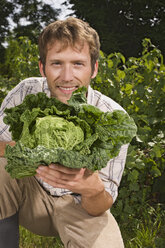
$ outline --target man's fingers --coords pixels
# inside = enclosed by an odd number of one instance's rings
[[[71,179],[71,176],[73,177],[72,173],[71,175],[70,175],[64,173],[48,167],[44,166],[40,166],[36,171],[37,172],[39,176],[44,177],[46,180],[46,178],[51,180],[54,181],[57,179],[69,180],[70,177]]]
[[[58,179],[69,181],[75,181],[83,177],[84,173],[84,169],[80,169],[73,172],[72,169],[63,167],[59,169],[59,168],[60,167],[56,168],[56,165],[50,165],[49,167],[45,166],[39,166],[37,170],[35,171],[39,174],[36,176],[42,176],[42,178],[44,177],[53,181],[56,181]]]
[[[55,170],[58,171],[68,174],[75,174],[79,173],[79,172],[83,174],[85,170],[85,168],[78,169],[76,168],[69,168],[62,165],[56,164],[50,164],[49,167],[50,168]]]

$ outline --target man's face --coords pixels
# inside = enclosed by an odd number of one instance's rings
[[[69,100],[71,96],[73,91],[80,87],[85,86],[86,88],[90,84],[90,80],[96,76],[98,67],[98,63],[96,63],[93,74],[92,72],[90,55],[89,51],[89,47],[87,43],[85,43],[81,50],[78,44],[75,49],[69,46],[62,50],[60,42],[56,41],[53,45],[49,46],[48,45],[48,49],[46,58],[45,71],[41,62],[39,63],[40,71],[41,75],[47,78],[48,86],[51,92],[51,96],[56,98],[65,103]]]

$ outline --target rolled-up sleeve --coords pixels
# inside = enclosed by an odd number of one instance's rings
[[[108,162],[107,166],[102,169],[99,171],[99,175],[104,184],[105,188],[106,191],[112,196],[113,200],[114,203],[118,195],[118,190],[125,166],[127,153],[128,148],[128,144],[122,146],[118,155],[118,156]]]
[[[9,106],[9,104],[7,102],[7,97],[3,102],[0,109],[0,141],[11,141],[11,133],[9,131],[9,126],[4,123],[3,121],[4,115],[5,117],[4,110],[5,108]]]

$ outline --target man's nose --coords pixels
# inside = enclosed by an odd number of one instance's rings
[[[72,66],[68,65],[67,65],[65,66],[64,66],[61,73],[61,77],[62,81],[64,81],[68,82],[73,80],[73,70]]]

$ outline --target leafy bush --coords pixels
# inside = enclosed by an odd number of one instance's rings
[[[38,55],[38,47],[36,44],[32,44],[31,40],[30,40],[26,37],[19,37],[18,40],[14,39],[12,38],[14,37],[9,37],[7,41],[8,42],[8,46],[6,50],[5,57],[5,65],[3,66],[4,74],[6,73],[7,78],[13,78],[18,81],[17,83],[21,80],[28,77],[35,76],[39,76],[38,63],[39,58]]]
[[[112,98],[122,105],[134,120],[138,128],[137,136],[131,143],[129,148],[126,166],[120,188],[118,199],[112,210],[112,211],[122,225],[127,226],[128,222],[141,215],[142,207],[147,203],[154,204],[160,202],[165,202],[165,198],[164,195],[165,189],[162,178],[165,172],[165,142],[164,138],[165,130],[165,93],[165,66],[163,63],[163,57],[160,51],[153,45],[149,39],[144,39],[142,44],[143,46],[142,56],[138,58],[131,57],[126,61],[123,55],[119,53],[114,53],[107,56],[101,52],[100,61],[100,68],[98,76],[92,84],[94,88],[102,92],[106,95]],[[159,179],[163,183],[159,184]]]
[[[38,50],[37,45],[33,44],[32,43],[27,37],[21,37],[20,36],[18,40],[11,38],[13,37],[9,37],[7,40],[8,45],[6,49],[5,58],[5,64],[0,64],[0,69],[1,73],[0,78],[0,106],[2,102],[2,101],[9,91],[15,86],[22,80],[28,77],[36,76],[40,76],[38,68]]]

